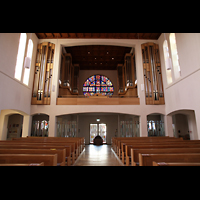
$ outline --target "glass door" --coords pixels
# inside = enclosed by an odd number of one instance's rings
[[[106,124],[99,124],[99,134],[102,138],[103,139],[103,143],[106,143]]]
[[[97,130],[98,130],[97,128],[97,124],[90,124],[90,143],[93,143],[93,139],[97,136],[98,132]]]
[[[102,138],[103,139],[103,143],[106,143],[106,134],[107,130],[106,128],[106,124],[90,124],[90,143],[93,143],[94,138],[98,135],[100,135]]]

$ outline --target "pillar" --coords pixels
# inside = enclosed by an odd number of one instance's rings
[[[57,137],[57,126],[56,121],[57,123],[57,117],[54,115],[49,115],[49,133],[48,137]]]
[[[7,127],[9,116],[10,115],[4,115],[1,111],[0,120],[0,140],[6,140],[7,138]]]
[[[187,116],[188,122],[188,126],[190,138],[190,140],[198,140],[199,137],[198,136],[197,128],[196,119],[194,112],[188,115]]]
[[[31,131],[32,121],[32,116],[28,115],[24,115],[23,118],[23,122],[22,133],[22,137],[26,137],[31,135]]]
[[[164,115],[164,122],[165,132],[165,136],[174,137],[173,133],[173,129],[172,124],[173,124],[172,120],[172,116],[170,115]]]
[[[139,117],[140,127],[140,137],[148,137],[147,126],[147,116],[146,115],[142,115]]]

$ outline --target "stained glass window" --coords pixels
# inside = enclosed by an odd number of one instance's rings
[[[100,75],[95,75],[90,77],[85,81],[85,82],[83,86],[83,94],[86,96],[93,96],[98,93],[105,96],[112,96],[114,91],[114,88],[112,83],[106,76]]]

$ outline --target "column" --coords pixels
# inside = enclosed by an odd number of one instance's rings
[[[32,121],[32,116],[28,115],[24,115],[23,118],[23,122],[22,133],[22,137],[26,137],[31,135],[31,131]]]
[[[187,115],[188,122],[188,126],[190,138],[190,140],[198,140],[198,138],[200,138],[198,135],[197,128],[196,118],[194,113],[190,113],[192,114]]]
[[[139,117],[140,127],[140,137],[148,137],[147,126],[147,116],[146,115],[142,115]]]
[[[144,82],[143,66],[142,59],[142,54],[141,43],[137,43],[135,46],[135,59],[136,65],[137,81],[137,86],[138,96],[140,99],[140,105],[146,105],[145,100]]]
[[[170,115],[164,115],[164,122],[165,132],[165,136],[174,137],[173,133],[173,129],[172,124],[173,123],[172,120],[172,116]]]
[[[56,101],[58,96],[59,90],[59,81],[58,83],[60,72],[60,65],[61,61],[60,56],[61,58],[61,52],[62,48],[58,40],[57,42],[56,40],[55,45],[55,50],[53,72],[52,86],[51,99],[51,105],[56,105]]]
[[[3,111],[1,111],[0,120],[0,140],[6,140],[7,138],[7,127],[9,115],[5,115],[4,116]]]
[[[57,123],[57,117],[54,115],[49,115],[49,133],[48,137],[57,137],[57,126],[56,121]]]

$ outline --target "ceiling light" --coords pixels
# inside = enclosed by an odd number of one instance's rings
[[[109,54],[108,50],[107,53],[108,54]]]
[[[95,56],[95,61],[97,59]]]
[[[89,50],[88,53],[89,54],[90,54]]]
[[[111,59],[114,60],[114,57]]]
[[[98,118],[95,120],[98,122],[101,120]]]

